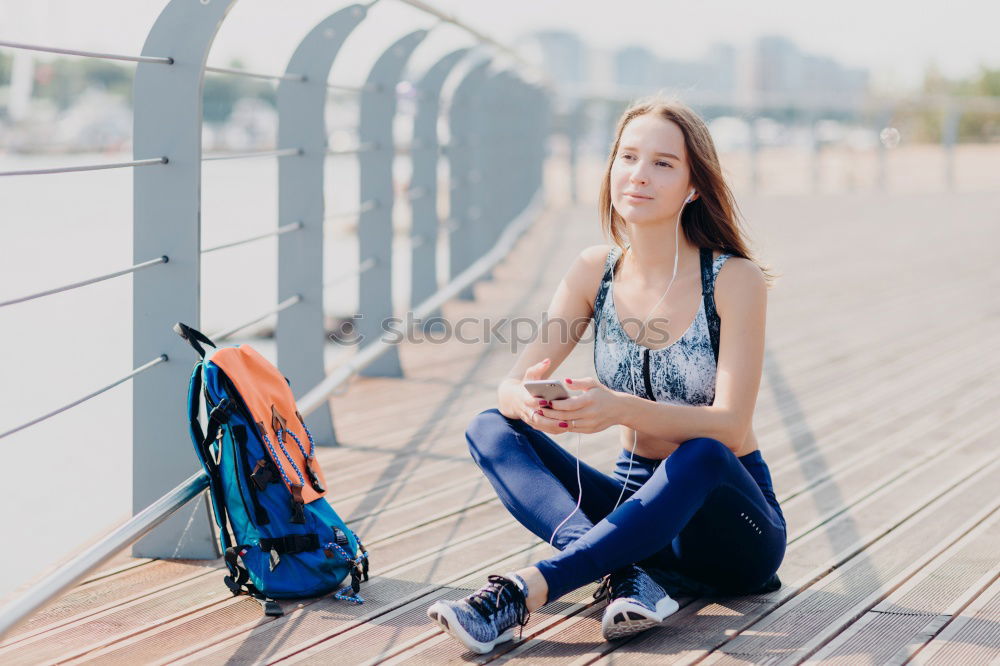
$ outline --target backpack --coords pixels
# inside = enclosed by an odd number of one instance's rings
[[[284,613],[275,600],[324,595],[337,589],[348,574],[351,578],[350,591],[336,591],[335,598],[361,603],[360,582],[368,580],[369,560],[364,546],[325,499],[326,484],[323,472],[315,458],[313,438],[296,407],[289,380],[255,350],[247,344],[220,348],[207,359],[200,343],[217,346],[199,331],[178,322],[173,329],[192,346],[202,359],[195,363],[188,389],[188,415],[195,451],[209,478],[212,505],[229,574],[223,580],[234,595],[246,593],[260,602],[266,615],[279,616]],[[207,428],[203,434],[199,417],[202,391],[207,410]]]

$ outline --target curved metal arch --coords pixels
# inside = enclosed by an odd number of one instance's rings
[[[395,328],[388,327],[394,314],[392,298],[393,194],[393,120],[396,110],[396,87],[411,54],[428,34],[428,30],[416,30],[402,37],[385,50],[371,69],[360,102],[359,140],[363,143],[374,143],[379,149],[360,154],[360,196],[362,201],[376,200],[379,205],[362,213],[358,223],[359,262],[375,260],[374,268],[362,274],[359,280],[359,312],[363,314],[357,328],[363,340],[373,342]],[[398,345],[394,345],[391,349],[362,370],[361,374],[367,376],[402,376],[402,368],[399,360]]]
[[[171,329],[177,320],[198,328],[200,320],[200,181],[201,177],[202,87],[206,59],[219,27],[236,0],[203,1],[171,0],[160,14],[147,37],[141,55],[173,58],[172,66],[143,62],[137,65],[134,81],[133,154],[136,159],[167,157],[170,162],[157,169],[135,169],[133,176],[133,258],[167,255],[172,259],[159,270],[140,272],[133,277],[133,362],[137,365],[165,353],[172,360],[136,377],[132,381],[133,416],[132,511],[137,514],[195,472],[199,464],[185,443],[190,436],[183,416],[186,412],[184,388],[190,375],[191,350]],[[215,558],[218,552],[206,505],[196,503],[183,508],[132,547],[133,556]]]
[[[437,207],[438,199],[438,161],[440,149],[437,128],[441,108],[440,97],[445,81],[456,65],[471,52],[472,48],[462,48],[451,52],[439,59],[424,73],[416,87],[418,94],[418,103],[414,122],[413,137],[419,148],[412,152],[412,167],[411,190],[425,193],[412,201],[411,252],[411,304],[419,304],[429,298],[438,290],[437,279],[437,242],[440,225]],[[439,309],[427,316],[429,321],[441,315]]]
[[[475,262],[476,245],[474,228],[482,214],[479,192],[482,181],[479,134],[482,114],[476,114],[480,107],[479,96],[489,74],[488,69],[492,61],[484,59],[470,68],[455,88],[449,109],[450,142],[448,151],[450,196],[449,217],[453,227],[449,240],[449,275],[454,278]],[[471,285],[459,291],[456,297],[463,300],[473,300],[474,293]]]
[[[278,188],[278,224],[297,222],[302,224],[301,232],[281,236],[278,249],[278,301],[298,294],[302,295],[302,301],[278,314],[276,336],[278,365],[290,380],[296,393],[313,388],[325,378],[324,348],[326,343],[324,326],[323,269],[324,172],[327,143],[325,112],[328,96],[327,80],[334,62],[348,36],[368,16],[366,7],[358,4],[343,8],[319,22],[302,40],[289,60],[285,72],[305,75],[305,83],[283,79],[277,90],[278,146],[297,146],[303,149],[302,156],[279,159]],[[325,404],[307,418],[317,445],[336,445],[336,437],[329,405]]]

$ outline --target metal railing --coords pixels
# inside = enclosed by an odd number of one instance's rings
[[[299,44],[282,75],[204,66],[217,29],[236,0],[208,3],[169,0],[150,31],[141,56],[118,55],[0,41],[0,47],[135,62],[133,160],[128,162],[0,172],[5,177],[153,166],[133,171],[133,266],[0,303],[1,308],[126,275],[133,275],[133,371],[86,395],[0,434],[1,439],[61,413],[131,379],[133,395],[133,518],[0,610],[0,636],[125,546],[139,541],[132,553],[152,557],[217,557],[217,545],[207,517],[188,506],[208,485],[191,452],[184,405],[191,355],[184,342],[171,331],[174,321],[199,326],[200,259],[203,255],[274,237],[278,245],[278,304],[251,318],[213,333],[219,341],[275,315],[278,365],[295,386],[312,387],[298,399],[318,444],[336,445],[328,397],[355,374],[401,376],[397,347],[383,340],[380,322],[394,313],[391,289],[394,265],[392,160],[406,154],[412,161],[412,180],[401,199],[411,207],[411,297],[421,317],[434,313],[450,298],[469,298],[472,285],[500,261],[541,210],[542,165],[550,116],[549,92],[515,72],[491,67],[490,50],[510,55],[523,64],[517,54],[455,18],[417,0],[397,0],[466,31],[480,46],[451,51],[420,76],[412,142],[402,146],[394,140],[395,91],[411,56],[430,30],[415,30],[392,43],[375,62],[363,86],[328,83],[329,72],[348,35],[365,19],[373,3],[346,6],[318,23]],[[199,235],[201,166],[205,161],[277,157],[279,208],[275,230],[202,249]],[[202,154],[201,82],[206,74],[268,79],[277,82],[278,149],[240,153]],[[328,376],[324,372],[323,286],[323,220],[349,216],[357,218],[359,310],[376,329],[361,331],[370,342]],[[355,211],[324,214],[324,171],[328,155],[356,155],[362,195]],[[356,148],[328,150],[324,113],[330,89],[358,95],[359,116]],[[446,112],[452,141],[470,147],[449,158],[450,181],[464,186],[443,188],[437,181],[438,161],[444,154],[437,136],[438,118]],[[450,282],[437,284],[436,238],[447,234]],[[438,191],[448,192],[448,224],[437,212]],[[459,80],[446,97],[446,79]]]

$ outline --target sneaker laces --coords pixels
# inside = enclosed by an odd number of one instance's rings
[[[593,598],[598,601],[605,598],[610,600],[637,596],[639,589],[638,581],[641,570],[634,566],[629,566],[615,571],[603,578],[598,588],[593,594]]]
[[[465,599],[484,619],[488,620],[499,611],[503,600],[513,605],[516,611],[515,620],[520,626],[523,635],[523,628],[528,622],[530,618],[525,597],[521,589],[514,581],[499,575],[488,575],[488,584]]]

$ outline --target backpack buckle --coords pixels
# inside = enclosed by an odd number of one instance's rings
[[[235,582],[232,576],[228,575],[224,577],[224,582],[227,587],[231,591],[234,596],[239,596],[242,592],[242,586]]]

